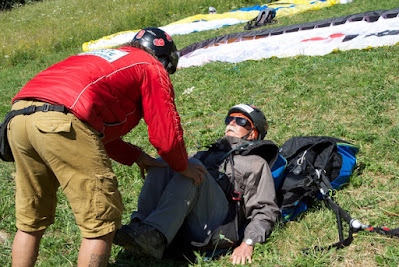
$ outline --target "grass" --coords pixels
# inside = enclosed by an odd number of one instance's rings
[[[214,63],[180,70],[171,77],[176,91],[176,102],[185,133],[186,146],[189,153],[223,135],[223,119],[229,107],[241,102],[254,104],[263,110],[270,123],[268,138],[280,145],[290,137],[300,135],[324,135],[337,137],[359,145],[358,166],[348,186],[338,192],[337,201],[345,210],[365,224],[399,228],[399,117],[398,112],[399,92],[399,46],[334,53],[321,57],[273,58],[234,64]],[[10,101],[19,89],[38,72],[67,57],[81,52],[81,46],[84,42],[125,30],[135,29],[151,25],[161,26],[195,14],[207,12],[208,6],[215,6],[219,13],[265,2],[240,0],[231,1],[183,0],[167,1],[87,0],[84,5],[78,0],[54,0],[31,4],[0,14],[1,35],[0,40],[0,112],[2,118],[10,108]],[[334,214],[321,203],[293,222],[277,227],[266,244],[256,246],[253,266],[399,266],[399,245],[397,239],[365,232],[358,233],[352,245],[345,249],[307,255],[301,254],[301,249],[321,245],[328,245],[338,240]],[[38,266],[75,266],[80,243],[80,235],[65,196],[59,191],[56,222],[46,232],[41,244]],[[15,229],[13,164],[0,162],[0,264],[8,267],[11,263],[11,245]],[[398,8],[396,0],[377,1],[355,0],[351,3],[283,18],[274,27],[336,17],[373,10]],[[126,210],[123,215],[123,224],[128,222],[131,211],[135,209],[142,184],[138,168],[115,164],[113,169],[117,175]],[[228,256],[208,263],[202,258],[191,264],[168,261],[159,262],[148,259],[127,259],[120,248],[114,246],[109,266],[228,266]],[[215,30],[173,37],[179,49],[198,41],[224,34],[243,31],[243,24]],[[156,153],[149,142],[145,124],[143,122],[124,138],[142,147],[155,157]]]

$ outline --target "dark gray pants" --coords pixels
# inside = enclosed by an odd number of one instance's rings
[[[228,202],[225,195],[212,176],[208,172],[205,177],[203,183],[197,186],[192,183],[192,180],[172,170],[168,167],[163,168],[152,168],[148,173],[138,199],[138,210],[133,212],[131,218],[138,218],[143,222],[156,228],[163,233],[169,244],[173,239],[184,222],[186,222],[186,227],[184,227],[185,234],[196,241],[204,240],[207,236],[223,222],[227,214],[228,208]],[[201,164],[199,160],[190,158],[190,162]]]

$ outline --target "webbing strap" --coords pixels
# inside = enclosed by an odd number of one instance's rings
[[[329,250],[333,248],[335,248],[340,249],[348,246],[352,243],[353,239],[353,234],[355,230],[351,225],[351,221],[353,220],[349,214],[344,210],[327,195],[324,195],[323,198],[329,206],[334,212],[335,213],[337,222],[338,230],[339,241],[329,246],[323,247],[315,246],[312,251],[318,251]],[[349,227],[348,234],[347,238],[344,239],[343,232],[342,223],[342,219],[348,223]],[[303,249],[302,251],[307,254],[309,253],[311,249]]]
[[[13,113],[13,116],[20,115],[29,115],[36,112],[43,112],[52,111],[63,112],[67,112],[67,110],[64,105],[54,105],[46,103],[42,106],[37,106],[33,105],[22,109],[9,111],[12,115]]]
[[[394,237],[398,237],[399,239],[399,228],[393,229],[392,229],[385,227],[374,227],[370,226],[366,228],[363,229],[369,231],[369,232],[373,232],[378,233],[384,235],[392,236]]]
[[[11,149],[8,142],[7,133],[7,126],[12,118],[18,115],[28,115],[39,111],[41,112],[54,111],[67,113],[69,111],[62,105],[52,105],[47,103],[42,106],[30,106],[22,109],[9,111],[4,118],[3,122],[0,123],[0,157],[3,161],[7,161],[12,162],[14,160]]]

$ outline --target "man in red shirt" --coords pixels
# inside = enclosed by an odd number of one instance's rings
[[[131,45],[115,49],[104,49],[91,51],[70,57],[41,72],[24,86],[12,101],[12,110],[23,110],[21,115],[15,116],[9,124],[8,136],[16,166],[16,225],[18,229],[14,239],[12,250],[12,260],[14,266],[33,266],[36,262],[40,241],[46,228],[54,222],[56,202],[56,191],[60,185],[68,199],[83,238],[78,258],[78,265],[103,266],[107,265],[115,229],[121,228],[121,217],[123,206],[117,186],[117,180],[112,170],[110,158],[126,165],[138,164],[142,172],[150,167],[163,165],[134,145],[123,141],[121,137],[130,132],[143,117],[148,127],[149,139],[164,161],[174,170],[192,179],[195,184],[201,184],[205,171],[202,166],[188,162],[180,119],[174,101],[174,91],[168,74],[175,73],[178,58],[176,46],[168,34],[157,28],[147,28],[140,31],[132,41]]]

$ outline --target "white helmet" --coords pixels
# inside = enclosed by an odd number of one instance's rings
[[[258,139],[263,140],[267,133],[268,125],[266,118],[262,111],[256,107],[252,105],[246,104],[239,104],[230,108],[227,115],[228,116],[233,113],[239,113],[243,114],[249,118],[252,122],[254,124],[254,128],[258,131],[259,134]]]

